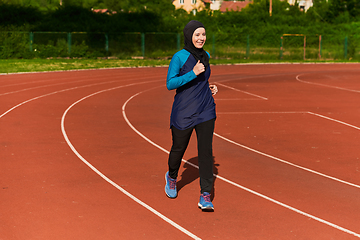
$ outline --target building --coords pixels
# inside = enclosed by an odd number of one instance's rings
[[[216,11],[214,10],[219,10],[221,6],[221,2],[222,4],[223,0],[211,0],[210,7],[211,10]]]
[[[198,10],[200,11],[205,9],[206,5],[207,4],[211,4],[211,0],[173,0],[173,4],[177,10],[181,8],[188,12],[189,12],[193,11],[195,15],[197,9]]]
[[[92,8],[91,10],[96,13],[109,14],[115,14],[118,12],[114,11],[111,11],[107,9],[94,9]]]
[[[193,11],[194,15],[198,9],[200,11],[206,8],[206,5],[210,4],[210,10],[220,10],[221,12],[232,11],[242,11],[240,10],[253,2],[251,0],[239,1],[235,0],[231,1],[217,0],[173,0],[173,5],[174,5],[176,9],[181,8],[182,8],[188,12],[189,12]],[[286,0],[288,1],[290,5],[294,5],[296,1],[299,3],[299,7],[304,11],[307,11],[312,5],[313,7],[313,0]]]
[[[296,2],[297,1],[300,9],[304,11],[306,11],[311,7],[313,6],[313,2],[312,0],[288,0],[288,2],[290,5],[294,5]]]
[[[234,1],[212,0],[173,0],[173,5],[174,5],[176,9],[182,8],[188,12],[194,11],[195,14],[197,12],[193,9],[200,11],[206,8],[207,5],[210,6],[210,10],[219,10],[223,12],[227,11],[239,11],[250,3],[252,2],[248,0],[244,1]]]
[[[222,1],[221,5],[219,10],[222,12],[231,11],[241,11],[241,9],[245,7],[251,3],[253,2],[250,0],[246,0],[244,1]]]

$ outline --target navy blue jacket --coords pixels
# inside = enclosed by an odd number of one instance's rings
[[[210,65],[209,65],[204,72],[196,76],[193,69],[197,62],[193,55],[185,49],[183,49],[176,53],[175,53],[170,63],[167,76],[167,82],[166,82],[168,90],[176,89],[176,94],[174,98],[170,120],[170,127],[173,126],[180,130],[184,130],[192,127],[200,123],[216,118],[215,103],[210,89],[208,80],[211,74]]]

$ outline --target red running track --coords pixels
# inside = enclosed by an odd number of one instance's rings
[[[212,66],[211,82],[218,84],[219,92],[215,97],[218,117],[216,123],[214,143],[214,168],[216,175],[213,193],[214,212],[202,212],[197,207],[199,195],[196,142],[193,137],[185,155],[178,182],[179,196],[173,200],[166,198],[164,191],[164,175],[167,169],[167,152],[171,145],[169,118],[174,91],[166,91],[165,82],[167,68],[136,68],[0,75],[0,143],[1,175],[0,240],[23,240],[160,239],[336,239],[360,239],[360,185],[359,162],[360,114],[359,107],[360,97],[360,64],[281,64],[255,65]]]

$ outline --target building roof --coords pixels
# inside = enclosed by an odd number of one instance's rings
[[[111,11],[107,9],[92,9],[93,12],[98,13],[114,14],[116,14],[116,11]]]
[[[212,3],[212,1],[210,0],[201,0],[202,2],[207,3]],[[172,0],[172,2],[176,1],[177,0]]]
[[[221,12],[232,11],[241,11],[241,9],[247,6],[249,4],[253,2],[251,1],[246,0],[244,1],[238,1],[234,0],[236,1],[223,1],[221,5],[220,10]]]

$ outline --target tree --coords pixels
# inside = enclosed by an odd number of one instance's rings
[[[175,9],[175,8],[171,1],[167,0],[122,0],[117,6],[121,7],[123,11],[134,12],[139,12],[148,11],[157,13],[161,15],[166,14],[172,13]],[[109,0],[107,1],[111,1],[113,0]]]

